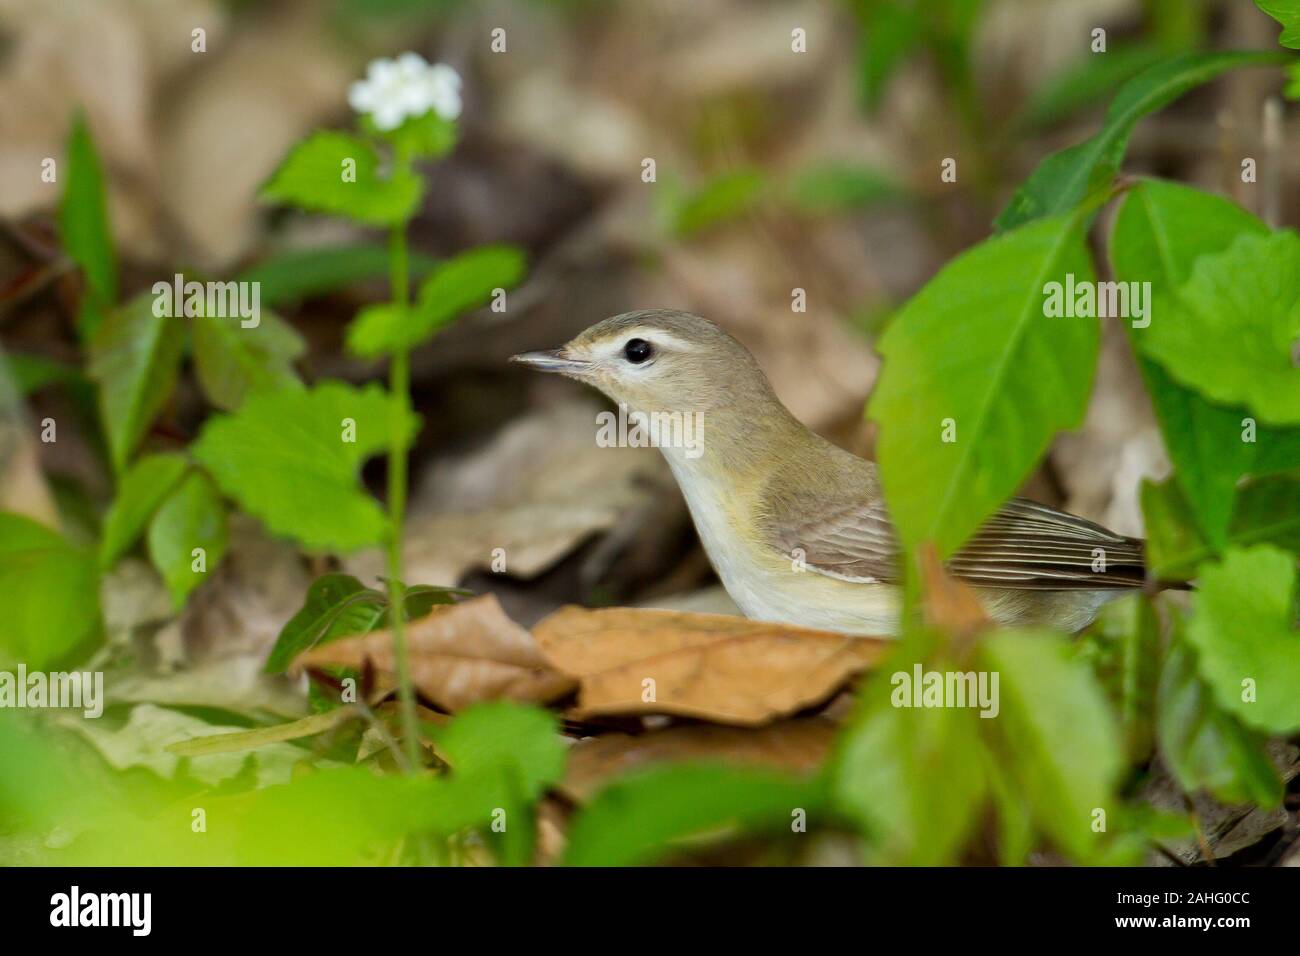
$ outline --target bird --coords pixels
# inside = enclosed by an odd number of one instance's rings
[[[560,348],[513,355],[510,361],[535,370],[560,374],[598,389],[653,437],[652,422],[662,425],[657,442],[684,497],[702,545],[724,588],[745,616],[759,620],[859,635],[896,636],[900,631],[902,547],[887,508],[875,464],[829,442],[801,423],[781,402],[753,355],[729,333],[701,316],[674,310],[643,310],[614,315],[586,329]],[[1077,633],[1093,621],[1103,603],[1146,584],[1143,542],[1046,505],[1017,496],[1004,503],[946,563],[949,573],[971,585],[986,615],[998,626],[1044,626]]]

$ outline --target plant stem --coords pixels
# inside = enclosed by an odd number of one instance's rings
[[[412,684],[405,626],[405,596],[403,558],[403,531],[407,478],[406,422],[409,405],[409,350],[401,346],[393,355],[390,363],[389,386],[392,412],[388,456],[388,504],[390,528],[388,561],[390,613],[404,748],[409,766],[414,770],[419,768],[418,730],[414,689]],[[409,265],[405,225],[394,226],[390,234],[389,253],[391,294],[394,304],[405,308],[409,303]]]

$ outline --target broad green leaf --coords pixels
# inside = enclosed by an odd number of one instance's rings
[[[451,767],[455,776],[476,776],[509,771],[520,784],[522,799],[531,803],[563,776],[567,749],[559,734],[558,722],[554,714],[538,708],[503,700],[477,704],[459,713],[449,725],[434,730],[434,738],[439,754]]]
[[[808,168],[795,175],[785,186],[784,200],[798,211],[813,215],[824,215],[906,199],[908,194],[903,187],[883,173],[869,167],[840,163],[830,163]]]
[[[417,302],[406,310],[391,304],[370,307],[362,311],[347,330],[347,345],[350,351],[361,357],[370,358],[419,345],[459,315],[487,303],[497,288],[508,289],[519,283],[525,274],[526,263],[523,251],[514,246],[492,245],[470,250],[439,264],[421,286]]]
[[[1124,324],[1138,353],[1138,361],[1160,424],[1177,481],[1193,505],[1197,523],[1212,542],[1223,547],[1239,480],[1247,474],[1265,474],[1300,466],[1300,429],[1278,429],[1259,424],[1248,427],[1248,410],[1210,403],[1197,392],[1176,382],[1161,366],[1141,353],[1142,341],[1151,329]],[[1267,235],[1267,226],[1231,202],[1193,188],[1157,180],[1144,180],[1129,191],[1117,216],[1110,243],[1110,255],[1117,280],[1128,282],[1150,282],[1153,296],[1165,301],[1187,282],[1199,257],[1224,251],[1238,234]]]
[[[988,787],[978,726],[983,721],[974,710],[956,707],[916,708],[897,706],[882,692],[846,731],[832,767],[830,787],[838,810],[860,823],[879,859],[886,864],[932,866],[955,864],[982,812]]]
[[[259,284],[261,304],[271,307],[278,307],[304,299],[346,288],[366,280],[385,277],[389,267],[389,253],[385,247],[371,243],[356,243],[342,246],[285,251],[271,256],[241,273],[236,281]],[[410,256],[411,273],[416,279],[425,275],[436,265],[435,259],[413,252]]]
[[[568,845],[562,862],[574,866],[629,866],[652,862],[676,850],[678,841],[692,837],[747,832],[790,833],[802,818],[810,828],[826,824],[828,814],[826,788],[821,778],[807,779],[766,770],[684,763],[634,772],[605,787],[579,812],[568,832]]]
[[[184,327],[181,320],[155,314],[153,296],[143,293],[109,314],[91,344],[89,373],[98,384],[100,408],[114,471],[121,473],[175,387],[184,343]]]
[[[25,397],[51,385],[57,384],[80,385],[86,381],[78,367],[40,355],[18,353],[6,356],[4,360],[19,395]]]
[[[1228,546],[1243,547],[1266,543],[1300,554],[1300,475],[1273,475],[1251,481],[1239,493],[1230,525],[1222,545],[1212,544],[1200,533],[1195,517],[1180,487],[1168,480],[1160,484],[1143,482],[1141,498],[1147,535],[1147,562],[1153,574],[1160,580],[1185,580],[1195,577],[1199,564],[1227,550]]]
[[[84,115],[79,113],[74,119],[67,147],[66,183],[59,211],[61,235],[65,250],[85,274],[91,298],[99,311],[110,308],[117,300],[117,264],[109,226],[103,169]],[[84,333],[94,334],[94,321],[82,326]]]
[[[1175,296],[1155,299],[1152,323],[1135,341],[1144,354],[1159,362],[1173,379],[1198,391],[1214,402],[1247,405],[1263,423],[1274,425],[1300,425],[1300,370],[1292,362],[1292,351],[1300,334],[1300,238],[1289,231],[1266,236],[1238,235],[1225,251],[1197,258],[1190,277]]]
[[[1252,802],[1264,807],[1275,807],[1282,798],[1282,782],[1264,752],[1265,737],[1248,730],[1216,704],[1205,684],[1197,674],[1194,655],[1180,639],[1171,646],[1164,663],[1158,695],[1157,726],[1163,760],[1184,791],[1190,794],[1202,789],[1221,802],[1231,804]]]
[[[224,556],[228,541],[226,512],[219,495],[211,480],[200,471],[191,471],[171,492],[158,508],[149,524],[147,542],[150,559],[162,576],[177,608],[182,607],[188,594],[210,573],[215,570]]]
[[[1230,548],[1221,562],[1203,565],[1193,599],[1194,613],[1186,627],[1186,639],[1197,650],[1199,669],[1219,705],[1251,727],[1269,733],[1286,734],[1300,729],[1300,632],[1295,628],[1296,557],[1267,544],[1246,549]]]
[[[1048,283],[1092,279],[1092,267],[1085,243],[1082,215],[1051,218],[981,243],[948,264],[893,319],[877,345],[885,361],[867,412],[880,426],[877,450],[885,495],[904,544],[910,549],[925,540],[934,540],[946,558],[1027,478],[1058,430],[1077,426],[1083,420],[1098,352],[1099,328],[1096,318],[1045,317],[1045,290]]]
[[[1144,763],[1150,755],[1154,738],[1154,713],[1161,645],[1159,622],[1152,604],[1143,595],[1133,594],[1104,606],[1081,647],[1081,657],[1088,659],[1112,702],[1121,726],[1127,755],[1132,763]]]
[[[369,113],[362,117],[362,127],[371,137],[389,142],[400,154],[417,159],[434,159],[444,156],[454,148],[458,138],[458,127],[455,121],[445,119],[432,110],[418,116],[407,118],[397,129],[382,131],[376,127]]]
[[[1259,9],[1280,23],[1282,27],[1278,42],[1283,46],[1293,49],[1300,49],[1300,0],[1254,0]]]
[[[1000,712],[996,719],[984,721],[993,737],[1000,761],[1026,802],[1039,831],[1049,836],[1055,845],[1078,862],[1102,860],[1107,850],[1103,834],[1094,830],[1101,810],[1109,817],[1118,810],[1115,788],[1122,765],[1121,741],[1101,690],[1084,664],[1069,659],[1067,646],[1060,636],[1049,632],[1003,632],[986,640],[978,657],[980,667],[999,674]]]
[[[1058,122],[1100,102],[1124,83],[1161,60],[1166,54],[1160,47],[1146,42],[1130,45],[1116,45],[1103,54],[1089,53],[1073,62],[1043,83],[1032,95],[1017,122],[1021,126],[1038,127]]]
[[[293,362],[305,351],[305,344],[300,334],[290,325],[271,313],[264,311],[257,326],[246,328],[237,319],[199,315],[192,319],[194,359],[199,382],[208,398],[216,406],[228,411],[236,409],[251,392],[271,392],[286,388],[300,388],[302,383],[293,369]]]
[[[388,226],[401,224],[412,216],[421,198],[422,182],[417,176],[404,169],[384,178],[379,175],[380,159],[371,145],[363,140],[340,132],[318,131],[295,146],[261,191],[262,199],[290,204],[309,211],[343,216],[369,225]]]
[[[677,237],[689,237],[713,227],[735,220],[756,207],[761,200],[768,185],[767,178],[759,169],[738,169],[716,177],[683,198],[672,212],[672,228]]]
[[[1177,55],[1142,72],[1123,85],[1109,107],[1102,129],[1091,138],[1053,154],[1043,160],[1016,193],[994,223],[998,231],[1010,229],[1039,218],[1072,209],[1088,195],[1111,180],[1120,167],[1130,135],[1140,119],[1163,108],[1196,87],[1210,81],[1222,73],[1238,67],[1279,63],[1283,58],[1273,53],[1235,52],[1197,53]]]
[[[99,624],[98,575],[94,553],[70,544],[61,535],[24,516],[0,511],[0,595],[4,595],[4,605],[0,612],[0,669],[8,669],[20,662],[35,671],[61,659],[97,632]]]
[[[366,587],[354,576],[343,574],[328,574],[315,579],[309,587],[303,606],[282,628],[265,667],[268,673],[282,673],[296,656],[315,645],[347,636],[366,633],[375,628],[383,617],[385,597],[383,593]]]
[[[404,447],[415,432],[416,421],[407,408],[398,420],[390,397],[376,384],[361,389],[328,380],[311,389],[249,396],[237,412],[210,418],[192,449],[192,455],[210,471],[221,490],[274,532],[294,538],[310,549],[350,551],[380,542],[388,531],[387,519],[376,501],[364,492],[357,478],[362,461],[386,449],[395,428]]]
[[[160,504],[178,483],[187,466],[187,459],[179,453],[147,454],[138,459],[122,477],[115,497],[105,518],[100,550],[100,567],[108,568],[133,545]]]

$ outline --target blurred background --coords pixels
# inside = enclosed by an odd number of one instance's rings
[[[686,308],[721,323],[751,348],[794,414],[838,443],[869,456],[873,437],[861,414],[878,366],[871,343],[893,311],[956,253],[982,237],[1013,189],[1045,154],[1091,134],[1117,85],[1166,53],[1191,48],[1273,48],[1278,27],[1246,0],[809,0],[795,3],[754,0],[501,0],[0,0],[0,345],[12,368],[0,385],[0,504],[89,539],[111,489],[85,379],[76,371],[78,275],[59,246],[55,214],[62,186],[40,179],[42,159],[62,156],[74,111],[83,109],[103,159],[125,299],[178,272],[236,278],[296,254],[383,244],[377,232],[260,203],[256,190],[306,132],[351,123],[345,91],[371,58],[412,50],[455,67],[465,80],[461,140],[449,158],[426,166],[427,196],[410,233],[415,252],[435,259],[489,241],[524,247],[530,271],[502,314],[484,310],[462,318],[414,355],[415,409],[425,418],[413,463],[408,578],[498,593],[510,616],[528,625],[561,604],[638,604],[727,611],[674,483],[653,449],[598,450],[591,438],[602,399],[574,384],[512,370],[509,354],[558,344],[607,315],[639,308]],[[324,559],[306,557],[240,516],[226,560],[177,617],[145,560],[122,561],[104,588],[110,645],[135,642],[163,669],[215,659],[255,671]],[[1264,116],[1258,105],[1282,90],[1275,71],[1235,71],[1140,124],[1125,165],[1227,193],[1268,218],[1297,221],[1295,111]],[[1111,322],[1090,415],[1082,431],[1061,437],[1026,492],[1132,534],[1141,533],[1137,480],[1167,471],[1157,431],[1121,334]],[[387,298],[382,270],[330,270],[314,276],[304,264],[270,303],[308,339],[304,378],[378,379],[383,370],[342,350],[342,330],[361,306]],[[208,411],[189,371],[149,440],[179,446],[196,434]],[[1283,180],[1242,195],[1241,155],[1286,155]],[[342,567],[367,578],[383,568],[378,553],[343,558]],[[47,415],[60,423],[56,444],[30,439]],[[373,461],[365,478],[382,489],[383,462]],[[505,574],[490,569],[496,548],[510,555]],[[1093,53],[1095,29],[1105,30],[1106,54]],[[955,182],[940,177],[945,159],[956,160]],[[655,182],[643,181],[643,160],[655,160]]]

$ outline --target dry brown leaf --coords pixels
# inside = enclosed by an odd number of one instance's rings
[[[424,696],[446,710],[458,711],[478,701],[503,698],[542,704],[569,692],[574,682],[548,665],[529,632],[508,618],[494,595],[489,594],[453,605],[435,608],[428,616],[408,623],[407,632],[413,683]],[[395,670],[391,631],[382,629],[363,636],[331,642],[308,651],[296,658],[290,668],[295,673],[309,666],[333,665],[360,668],[369,659],[381,681],[391,680]]]
[[[929,625],[965,642],[975,635],[990,628],[992,624],[972,587],[947,573],[933,545],[927,543],[920,552],[924,596],[923,607],[926,621]]]
[[[888,640],[847,635],[727,616],[628,608],[590,610],[569,605],[543,620],[535,629],[536,641],[551,664],[580,681],[579,712],[587,715],[621,713],[667,713],[744,726],[759,725],[824,700],[852,676],[877,661],[891,644]],[[652,700],[642,699],[650,686],[654,691]]]
[[[581,741],[569,751],[565,778],[559,788],[576,801],[585,801],[611,777],[653,763],[690,760],[708,760],[802,773],[814,773],[829,752],[838,724],[821,716],[783,721],[759,728],[743,728],[705,724],[681,725],[637,735],[613,733]]]

